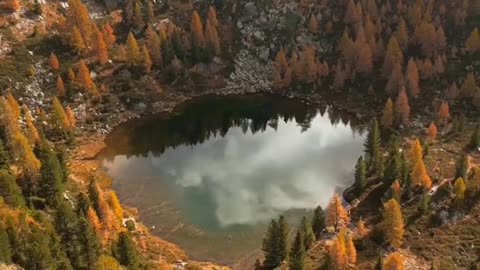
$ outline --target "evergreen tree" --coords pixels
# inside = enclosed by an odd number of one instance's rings
[[[40,171],[41,175],[41,179],[39,185],[38,195],[46,200],[49,206],[56,206],[62,199],[62,194],[64,189],[63,184],[63,175],[60,163],[56,154],[51,150],[47,150],[44,156],[42,156],[42,161]]]
[[[303,237],[303,244],[306,250],[308,250],[312,245],[316,238],[315,239],[315,235],[313,232],[312,227],[310,223],[307,219],[306,217],[303,217],[301,221],[300,228],[301,233]]]
[[[83,263],[86,267],[86,269],[94,269],[98,259],[99,251],[99,245],[97,233],[93,225],[88,222],[85,218],[81,218],[78,225],[80,234],[79,239],[82,249],[82,253],[84,257],[84,261]]]
[[[13,252],[12,252],[7,232],[4,226],[0,224],[0,262],[2,262],[6,264],[10,264],[12,260]]]
[[[94,210],[98,213],[100,210],[99,201],[100,191],[97,183],[95,179],[92,177],[89,184],[88,189],[88,196],[92,204]]]
[[[422,214],[426,214],[428,212],[429,208],[430,201],[431,197],[426,190],[422,194],[421,201],[420,199],[419,206],[419,210]]]
[[[287,234],[288,232],[284,217],[281,215],[278,221],[272,220],[267,230],[267,232],[263,240],[262,247],[265,257],[263,264],[265,270],[272,270],[279,266],[286,258],[288,249],[287,246]]]
[[[378,127],[378,123],[376,119],[374,118],[371,122],[370,124],[369,131],[366,142],[364,143],[365,151],[369,167],[371,167],[375,165],[378,161],[374,159],[376,159],[381,150],[380,147],[381,140],[380,137],[380,131]]]
[[[305,260],[305,249],[303,241],[305,237],[302,232],[303,231],[298,231],[295,238],[294,242],[291,248],[289,260],[289,269],[292,270],[304,270],[306,269]]]
[[[314,211],[314,212],[312,220],[312,229],[315,235],[316,239],[319,239],[321,234],[325,227],[325,214],[321,206],[317,206]]]
[[[467,177],[468,171],[470,166],[469,157],[467,154],[463,154],[460,159],[457,163],[456,168],[456,178],[460,177],[463,179],[468,179]]]
[[[401,155],[397,150],[390,154],[384,173],[383,181],[387,186],[392,184],[394,180],[399,179],[401,179],[402,168],[402,164]]]
[[[119,262],[130,270],[140,270],[140,260],[138,252],[136,249],[136,246],[133,240],[132,240],[129,232],[121,232],[117,243],[116,252],[116,256]]]
[[[143,27],[144,25],[143,15],[142,8],[140,1],[135,1],[134,17],[135,21],[135,26],[139,29]]]
[[[78,220],[76,215],[71,205],[68,201],[60,201],[57,205],[57,211],[55,215],[55,227],[60,237],[62,245],[62,249],[66,254],[71,264],[74,269],[80,268],[83,263],[83,253],[81,249],[81,244],[78,237],[80,233],[78,225]]]
[[[364,161],[362,155],[357,161],[357,163],[355,169],[355,187],[357,194],[361,194],[361,191],[362,193],[364,189],[366,184],[366,165]]]
[[[375,265],[374,270],[383,270],[383,260],[382,256],[379,256]]]
[[[0,169],[0,197],[3,197],[6,203],[13,207],[20,207],[26,205],[20,188],[17,184],[15,177],[8,171],[4,169]]]
[[[4,144],[2,139],[0,139],[0,170],[4,170],[9,171],[10,169],[10,159],[8,153],[4,147]]]
[[[475,129],[471,136],[470,140],[469,145],[468,145],[470,149],[475,149],[479,147],[480,147],[480,124],[476,124]]]

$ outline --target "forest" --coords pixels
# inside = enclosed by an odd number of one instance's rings
[[[0,269],[97,269],[260,269],[322,270],[367,269],[399,270],[406,269],[480,269],[480,121],[480,0],[199,0],[123,0],[3,0],[0,8]],[[89,150],[93,145],[120,138],[138,123],[129,122],[107,136],[114,127],[132,118],[172,112],[183,101],[209,95],[228,96],[258,94],[266,98],[260,102],[264,110],[252,112],[251,106],[230,102],[216,105],[231,111],[213,112],[207,121],[194,117],[197,111],[189,111],[188,118],[178,114],[136,140],[155,145],[154,149],[136,149],[137,153],[161,155],[168,147],[205,142],[212,135],[227,133],[226,122],[253,134],[263,131],[279,118],[297,120],[306,130],[317,109],[323,115],[327,109],[332,123],[342,123],[346,114],[353,129],[367,132],[364,150],[352,171],[352,185],[342,192],[333,194],[327,206],[310,209],[309,215],[292,224],[282,214],[268,224],[260,249],[245,265],[223,266],[191,259],[177,246],[155,236],[141,222],[129,218],[139,213],[121,202],[95,158],[102,150]],[[317,107],[287,108],[275,100],[277,96],[302,100]]]

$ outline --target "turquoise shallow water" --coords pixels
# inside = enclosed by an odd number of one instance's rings
[[[352,182],[353,169],[357,159],[362,153],[363,134],[346,117],[327,107],[319,108],[284,99],[261,97],[226,97],[220,98],[206,98],[180,106],[174,114],[156,116],[128,122],[115,130],[107,139],[107,147],[101,157],[105,168],[114,179],[113,186],[122,201],[128,205],[138,208],[141,220],[152,228],[153,232],[183,247],[193,258],[229,263],[247,256],[260,246],[266,222],[284,213],[291,220],[296,220],[318,205],[325,206],[334,192],[340,192]]]

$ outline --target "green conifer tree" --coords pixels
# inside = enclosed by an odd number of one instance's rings
[[[7,150],[5,149],[3,141],[0,138],[0,169],[6,170],[9,171],[10,169],[10,159]]]
[[[312,229],[316,237],[316,239],[319,239],[321,234],[325,227],[325,214],[321,206],[317,206],[314,211],[314,212],[312,220]]]
[[[365,151],[367,162],[368,167],[377,167],[374,165],[378,163],[377,159],[381,150],[380,147],[381,140],[380,137],[380,131],[379,129],[377,120],[374,118],[371,122],[369,129],[369,133],[368,133],[366,142],[364,143]]]
[[[472,133],[471,138],[469,144],[469,148],[471,149],[475,149],[479,147],[480,147],[480,124],[476,124],[474,132]]]
[[[92,205],[93,205],[94,210],[98,213],[100,213],[99,198],[99,192],[95,178],[92,177],[89,184],[88,189],[88,196]]]
[[[402,162],[400,152],[396,151],[390,155],[384,172],[383,182],[388,186],[390,186],[393,182],[393,181],[397,179],[401,179]]]
[[[41,169],[40,167],[41,179],[39,185],[38,196],[45,199],[49,206],[56,206],[62,199],[62,194],[64,189],[63,182],[63,175],[60,163],[55,152],[51,150],[46,150],[45,154],[41,156]]]
[[[134,242],[131,237],[129,232],[120,232],[116,250],[116,256],[119,262],[130,270],[140,270],[140,260],[139,255]]]
[[[304,270],[306,269],[305,262],[305,249],[303,241],[304,237],[305,238],[302,232],[303,231],[298,231],[293,244],[290,252],[289,263],[289,269],[292,270]]]
[[[3,197],[4,201],[8,204],[13,207],[20,207],[25,205],[25,201],[22,195],[22,192],[20,188],[17,184],[15,177],[8,171],[4,169],[0,169],[0,197]]]
[[[363,192],[366,185],[366,177],[367,172],[366,169],[366,165],[362,156],[357,160],[357,162],[355,168],[355,187],[357,194],[361,194],[361,192]]]
[[[304,238],[303,239],[303,243],[306,250],[308,250],[312,245],[316,238],[315,239],[315,235],[313,232],[312,227],[310,223],[306,217],[303,217],[301,221],[300,228],[301,231]]]
[[[457,163],[456,168],[456,178],[460,177],[463,179],[468,179],[467,177],[469,166],[469,159],[467,154],[463,154],[460,159]]]
[[[12,260],[12,252],[7,232],[4,226],[0,224],[0,262],[2,262],[6,264],[10,264]]]

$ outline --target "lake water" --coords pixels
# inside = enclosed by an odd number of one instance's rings
[[[271,97],[209,97],[181,105],[171,115],[161,115],[127,122],[114,130],[107,138],[107,147],[101,155],[105,169],[114,179],[113,186],[124,204],[138,208],[141,221],[152,228],[153,233],[182,246],[193,259],[210,260],[228,264],[247,258],[256,252],[260,246],[265,228],[269,220],[283,213],[290,220],[297,220],[318,205],[326,206],[333,192],[341,192],[352,183],[354,163],[362,153],[364,137],[355,123],[349,122],[348,117],[337,112],[330,107],[306,105],[298,101]]]

